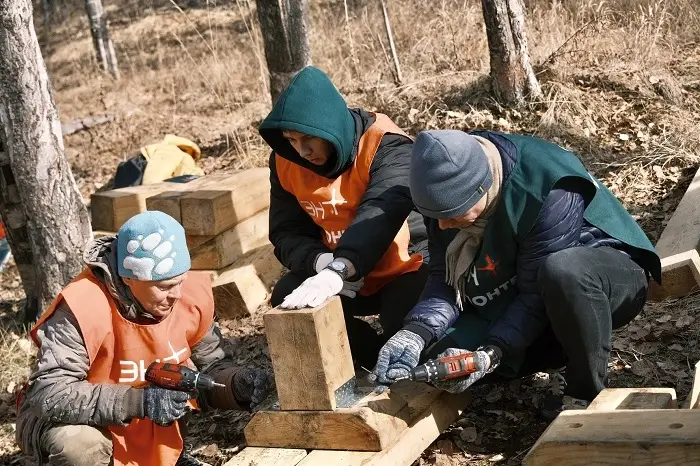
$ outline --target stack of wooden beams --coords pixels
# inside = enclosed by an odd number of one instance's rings
[[[269,195],[269,168],[257,168],[233,173],[208,175],[186,183],[166,182],[96,193],[91,196],[92,229],[104,233],[115,233],[127,219],[146,210],[158,210],[168,214],[180,222],[185,229],[193,270],[210,271],[213,282],[217,314],[228,317],[236,317],[253,311],[266,300],[272,283],[278,278],[282,269],[272,252],[268,239]]]

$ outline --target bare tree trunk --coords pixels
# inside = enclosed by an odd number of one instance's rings
[[[529,99],[541,97],[542,92],[530,62],[524,19],[524,11],[522,0],[482,0],[482,7],[487,33],[490,56],[491,73],[493,89],[498,100],[507,104],[520,104]]]
[[[270,91],[273,103],[289,83],[294,74],[311,63],[311,58],[307,33],[308,15],[307,0],[256,0],[257,12],[263,36],[266,59],[270,78]]]
[[[8,240],[17,263],[27,297],[26,320],[32,321],[82,268],[81,251],[91,235],[90,220],[64,154],[61,127],[50,84],[33,25],[31,0],[3,1],[0,10],[0,126],[0,140],[4,149],[0,158],[0,215],[7,231]]]
[[[111,74],[115,79],[119,79],[120,75],[114,46],[109,34],[108,22],[106,18],[102,4],[102,0],[85,0],[85,5],[91,30],[94,45],[97,57],[103,69]]]

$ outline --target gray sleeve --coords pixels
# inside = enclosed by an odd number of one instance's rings
[[[239,369],[232,358],[232,354],[227,354],[224,344],[224,340],[217,325],[214,323],[204,337],[192,347],[191,360],[201,372],[210,376],[217,382],[226,386],[217,388],[201,394],[198,400],[205,411],[214,408],[223,409],[240,409],[240,406],[233,393],[233,377]]]
[[[39,350],[36,369],[30,376],[26,395],[27,401],[36,415],[43,419],[56,423],[102,426],[127,424],[132,417],[143,417],[142,398],[142,390],[115,384],[94,384],[87,381],[89,366],[89,357],[76,319],[67,304],[61,303],[53,315],[38,330]]]

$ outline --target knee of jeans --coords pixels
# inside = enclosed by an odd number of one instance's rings
[[[574,248],[562,250],[549,255],[543,262],[538,271],[537,280],[539,290],[542,293],[553,288],[557,289],[568,290],[572,289],[577,283],[580,283],[582,275],[585,272],[576,267],[576,263],[578,251]]]
[[[49,436],[46,446],[50,464],[79,466],[98,465],[108,465],[111,459],[113,447],[111,440],[106,434],[94,427],[83,425],[68,425],[52,428],[45,434]]]

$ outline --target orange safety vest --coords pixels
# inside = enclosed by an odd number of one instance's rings
[[[358,152],[353,164],[337,178],[331,179],[319,175],[276,154],[276,168],[278,177],[283,188],[295,196],[301,206],[325,233],[322,240],[331,250],[335,249],[341,236],[357,215],[357,209],[369,183],[370,168],[382,139],[385,134],[397,134],[409,137],[384,114],[376,113],[376,120],[360,138]],[[418,270],[422,263],[422,256],[418,254],[409,255],[408,250],[410,235],[407,222],[405,221],[388,249],[374,268],[365,278],[365,284],[360,291],[361,295],[371,295],[402,274]]]
[[[115,302],[105,287],[87,268],[67,286],[55,300],[32,329],[31,336],[38,347],[37,330],[53,313],[59,303],[64,299],[77,321],[86,346],[90,363],[87,380],[95,384],[118,384],[140,387],[147,385],[144,378],[146,369],[155,360],[192,365],[190,358],[191,348],[204,337],[213,322],[214,306],[210,279],[207,273],[190,272],[182,286],[182,296],[176,303],[171,313],[157,324],[139,325],[124,318],[119,312]],[[113,442],[114,465],[174,466],[182,450],[183,442],[178,421],[166,427],[157,425],[147,418],[133,420],[126,426],[108,426]]]

